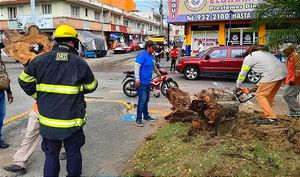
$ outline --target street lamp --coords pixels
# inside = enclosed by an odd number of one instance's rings
[[[232,15],[232,14],[236,14],[234,12],[230,10],[229,13],[229,23],[228,34],[227,41],[227,45],[229,45],[229,41],[231,46],[232,45],[230,41],[231,25]]]

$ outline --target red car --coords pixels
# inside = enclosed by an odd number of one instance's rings
[[[241,68],[244,59],[244,55],[247,50],[250,46],[222,46],[218,47],[214,47],[207,50],[200,56],[188,57],[181,57],[176,67],[177,71],[184,74],[185,78],[189,80],[195,80],[200,77],[212,77],[233,78],[237,78]],[[257,83],[260,79],[261,75],[252,71],[250,71],[246,77],[246,81],[253,83]]]
[[[114,49],[114,53],[118,54],[119,53],[127,53],[131,52],[131,48],[127,45],[124,43],[121,43],[117,44],[117,45]]]

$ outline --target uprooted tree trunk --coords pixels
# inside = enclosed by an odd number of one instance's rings
[[[27,31],[23,34],[18,33],[16,30],[12,31],[4,31],[4,37],[3,42],[5,46],[4,51],[9,57],[18,61],[23,64],[27,63],[29,59],[30,60],[33,60],[37,55],[50,51],[53,45],[53,42],[51,42],[50,38],[46,33],[42,33],[37,26],[30,26]]]
[[[217,128],[222,122],[230,120],[234,120],[237,116],[238,110],[238,103],[236,100],[234,95],[230,93],[226,90],[218,89],[211,88],[207,90],[203,90],[195,96],[191,96],[186,92],[184,92],[177,88],[171,88],[167,90],[167,97],[169,101],[173,106],[172,108],[173,112],[166,116],[165,119],[171,122],[175,122],[179,121],[186,122],[192,122],[193,128],[194,130],[198,130],[213,131],[217,134]]]
[[[248,140],[257,139],[267,141],[281,141],[285,139],[292,143],[293,149],[297,154],[300,154],[300,120],[296,119],[292,119],[280,118],[280,122],[278,126],[258,126],[249,122],[261,117],[261,114],[255,110],[254,113],[239,112],[239,103],[236,99],[235,96],[225,89],[219,89],[211,88],[207,90],[203,90],[195,96],[191,96],[186,92],[184,92],[177,88],[169,88],[167,91],[167,97],[169,101],[174,107],[171,108],[173,112],[166,116],[165,119],[170,122],[192,122],[192,126],[187,134],[191,136],[196,133],[203,132],[214,133],[211,135],[220,135],[229,133],[234,137]]]

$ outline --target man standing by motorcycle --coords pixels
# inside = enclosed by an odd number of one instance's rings
[[[149,116],[148,108],[148,104],[150,97],[150,84],[152,77],[152,71],[153,69],[158,76],[159,77],[161,77],[161,75],[156,67],[155,68],[153,54],[154,50],[153,41],[149,40],[148,40],[145,45],[145,49],[140,52],[137,56],[135,62],[135,85],[137,89],[138,96],[137,117],[135,123],[137,126],[142,127],[144,126],[142,122],[142,113],[143,115],[143,119],[147,121],[155,121],[157,120]]]

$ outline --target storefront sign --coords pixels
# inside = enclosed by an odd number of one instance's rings
[[[243,20],[254,19],[255,17],[254,11],[256,7],[262,0],[168,0],[168,22],[187,22],[208,21],[231,20]],[[235,12],[232,14],[230,14],[229,11]]]
[[[116,40],[120,38],[121,36],[121,34],[119,33],[110,33],[110,40]]]
[[[53,28],[53,21],[52,16],[48,15],[37,15],[36,18],[35,22],[32,21],[31,16],[23,15],[19,15],[17,19],[17,28],[19,29],[23,29],[26,24],[33,24],[37,25],[40,29],[49,29]]]

